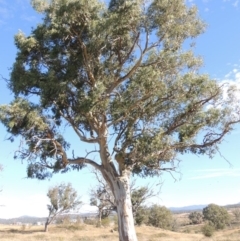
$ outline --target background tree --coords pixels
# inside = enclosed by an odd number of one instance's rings
[[[152,205],[154,206],[150,207],[149,212],[148,224],[150,224],[150,225],[164,229],[170,229],[172,228],[172,224],[173,220],[172,214],[170,210],[163,206],[156,205]]]
[[[71,211],[78,209],[79,207],[82,203],[79,199],[77,192],[72,186],[69,182],[68,184],[63,184],[57,185],[49,189],[47,195],[50,199],[50,203],[51,204],[47,205],[49,212],[49,214],[45,224],[45,232],[49,231],[48,230],[48,225],[52,223],[59,216],[63,214],[66,214]]]
[[[98,208],[98,213],[99,223],[100,227],[101,225],[102,218],[104,218],[108,217],[111,213],[112,211],[116,211],[116,205],[115,201],[114,196],[109,186],[100,176],[96,171],[92,171],[95,175],[98,182],[98,185],[91,189],[90,192],[90,205],[95,206]]]
[[[203,217],[202,213],[195,211],[193,212],[191,212],[188,217],[192,224],[201,224],[203,221]]]
[[[145,202],[149,199],[157,195],[153,189],[147,185],[148,186],[139,187],[135,187],[135,183],[134,182],[131,186],[131,198],[133,215],[135,222],[136,223],[140,225],[142,223],[146,220],[145,215],[146,217],[146,212],[142,209],[147,208],[143,205],[147,204]]]
[[[206,219],[209,223],[211,225],[216,229],[222,229],[227,225],[230,223],[230,216],[225,208],[219,206],[215,204],[209,204],[208,206],[203,209],[203,216],[205,221]]]
[[[235,208],[232,210],[233,216],[234,214],[235,219],[237,222],[240,221],[240,208]]]
[[[160,175],[162,171],[175,170],[175,160],[179,160],[179,154],[190,153],[199,155],[204,154],[212,157],[225,135],[231,131],[235,123],[239,122],[239,109],[231,89],[223,96],[223,86],[198,71],[203,61],[184,45],[204,31],[206,25],[199,19],[196,7],[188,7],[184,0],[164,1],[154,0],[149,1],[139,0],[111,0],[108,5],[99,0],[32,0],[34,8],[43,14],[43,21],[34,28],[28,37],[20,31],[15,37],[15,43],[18,51],[8,84],[15,97],[12,103],[0,106],[0,119],[10,134],[10,141],[20,134],[23,140],[15,156],[28,161],[28,177],[33,178],[44,179],[61,170],[65,172],[71,169],[80,169],[86,165],[91,165],[99,171],[110,186],[115,198],[119,223],[119,240],[137,241],[132,212],[130,189],[130,177],[132,173],[143,177]],[[79,139],[79,146],[72,157],[68,151],[72,137],[65,139],[62,126],[71,128]],[[81,152],[76,153],[82,147],[81,141],[89,144],[88,155],[81,156]],[[93,151],[99,154],[99,158],[94,160]]]

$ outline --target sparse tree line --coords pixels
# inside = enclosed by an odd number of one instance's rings
[[[228,212],[226,208],[219,206],[215,204],[209,204],[208,206],[204,208],[201,212],[193,211],[195,212],[190,213],[188,217],[192,225],[193,224],[201,224],[204,222],[205,224],[206,225],[202,226],[202,232],[203,232],[205,236],[209,236],[209,237],[213,235],[214,231],[223,229],[226,227],[239,222],[240,220],[240,208],[235,208]]]
[[[158,204],[147,205],[147,201],[151,198],[156,195],[150,186],[136,187],[134,182],[131,187],[131,193],[132,209],[134,216],[135,225],[148,225],[163,229],[174,231],[180,231],[179,226],[196,225],[200,225],[202,233],[206,236],[212,236],[215,231],[223,229],[232,224],[240,222],[240,208],[231,208],[229,213],[224,207],[222,207],[215,204],[210,204],[201,211],[194,211],[189,214],[187,223],[181,223],[176,219],[174,214],[170,210],[164,206],[156,205]],[[68,214],[69,212],[80,208],[82,203],[79,198],[75,189],[70,184],[61,184],[50,188],[47,194],[50,200],[50,204],[47,205],[49,212],[45,225],[45,231],[48,231],[48,225],[54,222],[58,224],[60,219],[64,224],[71,223]],[[110,223],[115,223],[115,231],[118,230],[117,225],[116,206],[113,194],[106,182],[95,173],[99,184],[90,190],[90,200],[89,204],[98,208],[98,212],[95,218],[82,220],[85,224],[96,225],[96,227],[105,227],[110,225]],[[79,217],[75,220],[77,224],[81,223]]]

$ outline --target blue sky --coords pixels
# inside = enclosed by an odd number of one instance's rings
[[[179,165],[179,169],[180,173],[173,173],[175,180],[170,174],[165,173],[158,179],[137,179],[137,185],[144,185],[149,183],[158,190],[160,186],[159,183],[163,183],[160,192],[159,196],[151,201],[168,207],[177,206],[183,206],[195,204],[204,204],[215,203],[221,205],[240,202],[240,143],[239,145],[240,128],[238,127],[234,132],[227,136],[225,140],[220,147],[222,155],[232,164],[230,165],[221,155],[217,155],[212,159],[202,156],[185,155],[180,157],[182,161]],[[18,146],[18,142],[11,143],[5,140],[7,136],[5,129],[0,124],[0,162],[4,166],[4,170],[0,175],[0,189],[2,189],[0,196],[0,218],[6,218],[15,217],[26,214],[29,215],[46,216],[47,212],[46,205],[48,201],[46,194],[49,187],[61,182],[71,182],[74,187],[82,197],[83,201],[87,204],[89,188],[95,185],[94,177],[87,168],[79,172],[72,172],[64,175],[58,174],[49,181],[42,181],[26,179],[26,163],[17,160],[13,160],[13,154]],[[208,24],[207,31],[196,40],[195,52],[203,57],[204,63],[202,70],[219,81],[224,81],[240,83],[240,1],[236,0],[188,0],[187,4],[197,4],[201,18]],[[28,34],[35,25],[41,20],[41,16],[32,10],[29,0],[0,0],[0,29],[1,37],[0,42],[0,74],[6,78],[9,76],[9,69],[13,64],[16,53],[13,36],[20,30]],[[0,104],[7,104],[13,97],[6,87],[6,83],[0,80]],[[84,148],[81,149],[84,156]]]

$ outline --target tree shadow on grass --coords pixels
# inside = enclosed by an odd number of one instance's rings
[[[44,232],[45,234],[45,231],[43,230],[33,230],[35,229],[31,230],[22,230],[15,228],[9,228],[11,229],[0,230],[0,233],[10,233],[15,234],[13,233],[20,234],[27,234],[40,233]]]

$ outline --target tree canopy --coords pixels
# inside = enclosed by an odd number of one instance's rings
[[[50,177],[47,168],[57,170],[67,167],[67,163],[78,164],[75,168],[82,168],[81,163],[89,163],[96,167],[94,162],[86,158],[82,161],[68,157],[66,151],[70,144],[70,140],[64,140],[59,127],[66,124],[74,129],[80,141],[102,145],[107,144],[110,134],[114,136],[114,144],[112,150],[107,149],[101,153],[101,160],[116,160],[120,165],[119,171],[112,164],[115,174],[121,174],[121,169],[128,167],[132,172],[143,176],[159,174],[162,164],[174,160],[177,154],[187,152],[212,155],[225,134],[231,130],[232,126],[239,118],[233,118],[230,107],[225,105],[222,98],[222,87],[214,80],[209,79],[207,75],[199,74],[198,69],[202,63],[201,59],[195,56],[191,50],[185,50],[181,47],[187,39],[196,37],[204,31],[205,25],[198,17],[196,7],[188,8],[182,0],[172,1],[151,1],[150,5],[141,0],[129,1],[110,1],[109,7],[97,0],[53,0],[48,2],[34,0],[32,5],[44,15],[43,22],[33,29],[30,35],[26,36],[21,31],[14,37],[18,51],[9,82],[9,87],[17,97],[10,105],[2,105],[0,117],[13,137],[20,134],[27,142],[18,153],[21,158],[27,158],[30,162],[27,176],[41,178]],[[31,96],[37,96],[33,103],[28,100]]]

